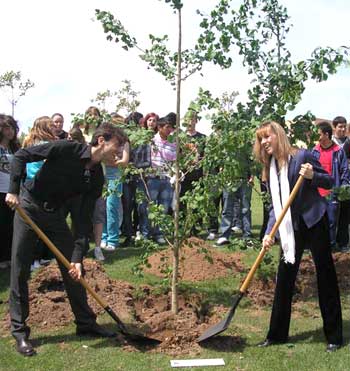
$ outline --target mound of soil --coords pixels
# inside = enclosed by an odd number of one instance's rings
[[[209,245],[204,241],[195,237],[190,237],[182,247],[179,252],[180,256],[179,273],[180,280],[194,282],[206,280],[210,280],[226,276],[233,273],[242,272],[246,269],[241,261],[243,254],[239,252],[228,254],[218,250]],[[172,264],[172,252],[170,248],[151,255],[148,260],[151,267],[143,269],[145,272],[150,273],[159,277],[165,277],[166,266]]]
[[[313,261],[311,255],[304,254],[300,266],[296,282],[295,293],[292,301],[304,301],[317,296],[317,288],[316,273]],[[260,281],[254,278],[249,287],[247,295],[249,298],[255,305],[259,306],[272,305],[275,286],[275,280],[271,279],[264,281]],[[342,253],[333,253],[333,257],[337,274],[340,294],[349,293],[350,289],[350,254]]]
[[[145,285],[137,288],[126,282],[108,278],[101,264],[90,259],[86,259],[84,263],[88,283],[109,305],[116,314],[126,323],[132,323],[143,330],[145,334],[162,342],[157,347],[141,349],[156,352],[163,352],[175,356],[183,354],[195,355],[200,353],[201,347],[196,343],[196,339],[209,327],[219,322],[229,309],[220,306],[210,307],[204,299],[197,295],[179,296],[179,313],[175,316],[171,311],[171,296],[169,292],[161,293],[154,293],[151,287]],[[73,317],[57,264],[53,263],[41,269],[30,282],[29,286],[30,294],[30,313],[28,324],[41,329],[53,330],[73,322]],[[241,261],[242,253],[234,253],[228,254],[206,245],[204,241],[192,237],[183,249],[180,267],[180,273],[183,280],[196,281],[213,279],[243,272],[244,277],[250,267],[244,267]],[[300,268],[296,291],[295,299],[307,299],[317,294],[314,269],[311,257],[305,255]],[[272,303],[275,282],[271,279],[266,282],[260,281],[255,277],[250,284],[248,295],[252,302],[258,306],[264,306]],[[349,292],[350,285],[349,254],[338,253],[334,255],[341,292]],[[163,262],[170,257],[170,250],[165,250],[154,255],[150,259],[152,266],[148,271],[162,277]],[[222,336],[217,346],[222,350],[231,350],[243,341],[239,336]],[[118,345],[122,346],[125,350],[138,351],[139,347],[121,336],[118,336]],[[97,315],[105,311],[89,296],[89,304]],[[8,314],[0,326],[8,332],[9,324]],[[207,260],[213,260],[212,264]]]
[[[101,263],[86,258],[84,265],[86,272],[85,277],[89,284],[109,305],[116,314],[125,322],[132,332],[135,326],[148,336],[160,341],[160,345],[151,348],[145,345],[145,349],[152,352],[161,352],[176,356],[182,354],[195,355],[200,353],[201,349],[196,340],[206,329],[220,321],[227,309],[221,306],[209,309],[204,305],[201,297],[193,295],[186,297],[179,295],[179,313],[175,316],[171,311],[171,293],[154,294],[149,286],[145,285],[136,289],[129,283],[108,278]],[[54,330],[73,322],[73,316],[57,264],[52,262],[49,266],[41,268],[29,284],[30,298],[30,315],[27,323],[34,328]],[[140,345],[129,341],[119,334],[117,338],[118,345],[129,351],[140,351]],[[228,336],[222,343],[222,348],[231,349],[236,344],[240,342],[240,337]],[[89,304],[97,315],[104,311],[89,294]],[[0,325],[4,331],[9,332],[9,315],[7,315]],[[116,328],[114,323],[111,319],[114,328]]]

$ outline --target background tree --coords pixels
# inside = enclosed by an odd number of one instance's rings
[[[6,91],[4,92],[9,94],[9,99],[12,109],[11,111],[14,118],[15,107],[17,104],[19,99],[26,94],[29,89],[34,87],[34,83],[28,79],[24,81],[22,78],[22,75],[20,71],[15,72],[11,70],[6,72],[2,75],[0,75],[0,89]]]
[[[136,111],[140,104],[138,97],[140,92],[133,89],[132,84],[130,80],[125,79],[121,81],[121,88],[114,92],[109,89],[101,92],[98,92],[95,98],[90,101],[97,105],[102,111],[107,112],[107,107],[113,107],[114,111],[123,115],[126,116],[130,113]]]

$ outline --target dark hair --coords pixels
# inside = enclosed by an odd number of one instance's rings
[[[163,127],[167,124],[169,124],[173,127],[177,126],[176,125],[176,114],[171,112],[167,115],[161,118],[157,121],[157,127]]]
[[[174,128],[176,125],[176,113],[172,112],[168,113],[165,117],[165,118],[169,124],[170,123]]]
[[[122,129],[118,128],[116,125],[109,122],[105,122],[98,127],[94,133],[90,144],[93,146],[97,146],[98,142],[98,138],[102,136],[107,141],[109,141],[112,137],[116,137],[120,145],[124,145],[128,140],[127,136]]]
[[[345,117],[341,116],[338,116],[334,118],[332,122],[334,129],[339,124],[345,124],[347,123],[347,119],[346,121]]]
[[[84,134],[89,135],[90,125],[91,122],[95,127],[96,130],[101,124],[102,123],[102,119],[100,111],[97,107],[93,106],[91,106],[85,111],[84,120]]]
[[[140,124],[140,120],[143,118],[143,114],[139,113],[141,112],[134,112],[130,113],[125,120],[126,125],[127,124],[129,124],[136,123],[134,124],[138,125]]]
[[[69,132],[69,134],[70,140],[78,142],[83,144],[85,143],[85,139],[83,133],[81,129],[77,127],[73,127]]]
[[[3,128],[9,126],[13,128],[15,133],[13,138],[9,143],[9,148],[13,154],[15,152],[20,148],[20,145],[18,141],[17,136],[19,129],[17,123],[17,122],[12,116],[3,114],[0,114],[0,142],[2,141],[3,137]]]
[[[317,124],[317,128],[324,134],[328,134],[328,138],[330,139],[332,138],[333,130],[333,129],[330,123],[326,121],[323,121]]]
[[[157,122],[159,119],[159,115],[153,112],[146,114],[146,116],[141,120],[140,124],[143,128],[147,129],[147,122],[149,118],[154,117],[156,120]]]
[[[56,115],[61,117],[63,121],[64,119],[64,118],[62,114],[60,113],[54,113],[51,117],[52,120]]]

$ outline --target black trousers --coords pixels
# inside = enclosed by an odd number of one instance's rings
[[[275,293],[270,323],[270,327],[267,338],[271,340],[285,342],[288,338],[291,314],[292,297],[294,292],[295,282],[304,248],[310,248],[316,269],[319,301],[320,308],[323,321],[323,329],[328,343],[337,344],[341,344],[343,340],[342,333],[342,321],[341,306],[337,278],[331,251],[328,227],[328,218],[325,216],[314,226],[308,229],[303,221],[300,220],[300,229],[295,234],[296,259],[295,264],[285,263],[282,256],[279,265]]]
[[[6,193],[0,193],[0,234],[1,238],[0,249],[0,262],[9,261],[11,258],[12,232],[13,234],[13,221],[14,213],[12,209],[8,207],[5,201]]]
[[[340,207],[337,230],[336,242],[337,242],[340,248],[348,246],[349,242],[349,231],[348,231],[350,219],[350,200],[345,200],[347,201],[341,201],[340,203]]]
[[[11,328],[12,335],[17,339],[25,338],[29,336],[30,329],[25,322],[29,315],[28,283],[27,282],[30,276],[30,267],[36,247],[37,237],[36,233],[24,222],[17,212],[14,219],[14,232],[12,250],[11,275],[10,288],[10,297],[9,302],[10,306]],[[32,199],[28,193],[24,193],[21,198],[21,206],[27,214],[39,227],[48,237],[70,262],[74,244],[72,235],[66,222],[63,212],[59,211],[51,212],[46,212]],[[64,284],[70,303],[73,312],[75,316],[75,321],[78,326],[88,326],[95,322],[96,316],[88,305],[86,292],[80,283],[73,280],[64,266],[59,263],[59,267],[62,275]]]

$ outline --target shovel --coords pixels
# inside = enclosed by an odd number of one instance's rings
[[[239,292],[233,299],[232,305],[230,310],[226,317],[222,321],[206,330],[197,340],[197,342],[201,342],[221,333],[227,329],[234,315],[236,309],[238,305],[244,294],[245,294],[250,283],[267,250],[264,248],[262,248],[258,256],[250,270],[246,278],[243,283],[239,289]],[[303,177],[300,175],[287,201],[273,227],[269,235],[272,239],[274,237],[288,209],[292,203],[303,181]]]
[[[97,302],[112,318],[117,324],[118,328],[123,335],[132,340],[141,342],[150,343],[160,342],[159,340],[147,337],[142,334],[135,332],[130,332],[126,326],[111,308],[89,285],[85,279],[82,277],[78,280],[81,284],[91,295]],[[26,223],[36,232],[38,236],[48,247],[59,261],[69,270],[71,269],[70,263],[65,257],[43,232],[25,212],[21,206],[17,206],[16,209],[19,214]]]

